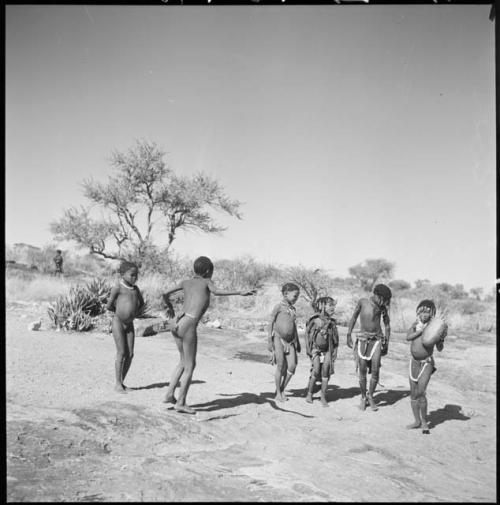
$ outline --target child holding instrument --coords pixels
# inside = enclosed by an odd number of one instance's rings
[[[438,334],[432,335],[430,340],[424,343],[424,330],[429,327],[430,322],[436,316],[436,308],[434,302],[428,299],[424,299],[417,305],[417,319],[408,330],[406,340],[411,342],[410,350],[411,352],[409,372],[409,376],[411,400],[411,406],[415,421],[406,427],[409,429],[416,429],[421,427],[423,435],[430,433],[427,421],[427,405],[426,390],[431,376],[436,370],[433,356],[434,344],[440,352],[444,347],[444,339],[447,333],[447,329],[445,325]]]
[[[294,306],[300,294],[300,289],[295,283],[287,283],[282,286],[282,292],[283,298],[281,302],[275,306],[271,314],[271,319],[269,328],[268,345],[268,349],[272,354],[272,358],[271,362],[276,364],[275,378],[276,392],[275,399],[281,402],[289,400],[284,395],[285,389],[295,371],[297,363],[297,354],[301,349],[296,326],[296,310]]]

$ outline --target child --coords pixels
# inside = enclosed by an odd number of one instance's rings
[[[276,392],[275,399],[282,402],[288,400],[284,394],[285,389],[295,371],[297,363],[297,353],[301,351],[296,325],[296,310],[294,305],[299,296],[300,290],[296,284],[291,283],[287,283],[282,286],[283,300],[273,309],[269,328],[268,349],[272,354],[271,362],[276,364],[275,378]]]
[[[360,331],[357,336],[354,346],[354,357],[357,370],[359,367],[359,381],[361,393],[360,409],[365,411],[368,401],[372,410],[376,411],[378,408],[373,398],[374,391],[378,382],[381,363],[381,356],[387,354],[390,335],[390,321],[388,313],[392,293],[389,287],[383,284],[379,284],[374,287],[373,295],[369,298],[363,298],[359,300],[349,324],[347,332],[347,344],[349,348],[353,348],[351,334],[358,316],[360,316]],[[366,394],[367,372],[371,373],[368,395]],[[380,322],[381,317],[385,326],[385,337],[382,331]]]
[[[306,351],[311,360],[311,372],[307,389],[306,402],[313,403],[312,395],[315,382],[321,378],[321,403],[323,407],[329,407],[326,398],[326,392],[330,375],[334,373],[334,362],[337,356],[337,352],[339,341],[335,318],[331,317],[335,309],[336,301],[330,297],[321,297],[316,302],[315,306],[316,312],[307,322],[305,335]]]
[[[123,261],[120,266],[119,271],[121,278],[113,288],[106,306],[107,310],[114,312],[114,316],[112,322],[112,331],[117,351],[115,363],[115,380],[116,378],[115,390],[120,393],[126,393],[128,389],[123,383],[128,371],[133,357],[135,336],[133,320],[144,305],[144,301],[141,293],[139,289],[135,284],[138,277],[138,267],[133,263],[127,261]]]
[[[175,408],[178,412],[196,414],[195,410],[186,404],[186,398],[191,381],[196,362],[197,340],[197,325],[209,306],[211,294],[221,296],[239,295],[246,296],[255,294],[255,290],[233,291],[225,291],[216,287],[211,279],[213,274],[214,266],[209,258],[202,256],[194,261],[194,278],[182,281],[179,285],[168,290],[162,295],[167,308],[168,317],[174,317],[174,312],[168,297],[173,293],[183,290],[184,296],[183,312],[177,317],[177,325],[171,330],[180,354],[180,360],[172,375],[166,394],[165,403],[175,403]],[[180,389],[178,399],[174,398],[174,392],[180,381]]]
[[[411,351],[409,375],[411,400],[411,406],[415,421],[406,427],[410,429],[422,428],[422,434],[430,434],[427,422],[427,405],[426,390],[431,376],[436,370],[433,355],[433,346],[424,345],[422,341],[422,334],[424,329],[436,313],[436,307],[432,300],[424,299],[417,305],[417,319],[408,330],[406,340],[411,342]],[[446,334],[446,329],[436,344],[437,351],[442,351]]]
[[[63,275],[63,269],[62,271],[63,262],[62,251],[58,249],[57,251],[56,249],[56,255],[53,259],[56,268],[55,273],[55,275],[59,276]]]

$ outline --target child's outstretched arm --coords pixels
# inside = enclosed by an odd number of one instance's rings
[[[248,296],[256,294],[256,289],[248,290],[240,290],[236,291],[232,290],[223,290],[216,287],[212,280],[208,280],[207,285],[211,293],[217,296],[230,296],[235,295]]]
[[[108,301],[106,305],[106,310],[113,312],[115,312],[116,308],[115,305],[120,289],[120,288],[118,284],[117,284],[112,287]]]
[[[349,325],[347,331],[347,344],[349,348],[352,348],[353,346],[351,334],[357,319],[360,313],[361,309],[361,301],[358,301],[353,314],[349,323]]]

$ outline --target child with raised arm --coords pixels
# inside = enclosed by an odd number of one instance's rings
[[[347,344],[349,348],[353,348],[353,344],[351,334],[358,317],[360,317],[360,330],[354,344],[354,356],[357,371],[359,368],[359,381],[361,393],[360,409],[365,410],[368,402],[372,410],[379,410],[373,397],[379,377],[379,370],[381,366],[381,356],[387,355],[390,335],[390,321],[388,313],[392,293],[389,287],[383,284],[379,284],[374,287],[373,295],[369,298],[362,298],[358,301],[348,327],[347,334]],[[367,396],[367,372],[372,373]],[[380,322],[382,318],[385,328],[385,336],[382,331]]]
[[[430,433],[427,421],[427,403],[426,390],[431,376],[436,370],[433,355],[434,345],[435,345],[438,351],[442,351],[447,330],[444,330],[436,344],[426,345],[423,342],[422,334],[426,327],[434,317],[436,313],[436,308],[434,302],[428,299],[424,299],[418,305],[416,310],[417,316],[416,321],[412,324],[407,333],[406,340],[411,342],[410,349],[411,353],[409,371],[409,376],[411,400],[411,406],[415,421],[406,427],[409,429],[416,429],[421,427],[423,435]]]
[[[166,394],[164,402],[175,404],[175,409],[179,412],[191,414],[196,414],[195,410],[186,404],[186,399],[196,362],[197,340],[197,328],[200,320],[209,307],[211,294],[219,296],[241,295],[246,296],[255,294],[255,290],[232,291],[222,290],[216,287],[211,279],[214,268],[213,264],[209,258],[201,256],[194,261],[194,277],[183,281],[178,285],[168,290],[162,295],[167,308],[167,313],[171,318],[175,315],[169,299],[171,294],[182,290],[184,295],[183,311],[177,318],[177,324],[171,331],[179,351],[180,359],[172,375]],[[173,395],[180,381],[180,388],[177,401]]]
[[[326,398],[326,392],[328,385],[330,375],[334,373],[334,361],[336,360],[339,340],[335,319],[332,317],[335,309],[336,301],[332,298],[328,296],[319,298],[315,304],[316,313],[310,317],[306,325],[305,337],[306,347],[306,354],[311,358],[311,371],[307,389],[306,400],[309,404],[313,402],[312,394],[314,386],[317,380],[321,380],[321,403],[323,407],[329,407]]]
[[[120,393],[126,393],[128,389],[123,383],[131,364],[134,351],[135,334],[133,321],[144,305],[144,301],[141,293],[139,289],[135,284],[138,277],[138,267],[133,263],[127,261],[123,261],[120,266],[119,271],[121,278],[112,288],[106,309],[114,313],[112,324],[112,332],[115,342],[116,348],[115,371],[115,390]]]
[[[281,302],[275,306],[271,314],[271,319],[269,328],[268,345],[268,349],[272,354],[272,363],[276,364],[275,378],[276,392],[275,399],[282,402],[288,400],[284,393],[286,387],[295,371],[297,364],[297,354],[301,349],[296,326],[296,310],[294,306],[299,296],[300,292],[299,287],[293,283],[287,283],[282,286],[282,292],[283,298]]]

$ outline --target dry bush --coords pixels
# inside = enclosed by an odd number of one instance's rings
[[[46,301],[51,301],[55,298],[62,295],[67,292],[74,283],[72,279],[49,276],[41,274],[36,274],[26,279],[25,277],[6,275],[5,295],[7,301],[11,301],[18,300],[35,302]]]

